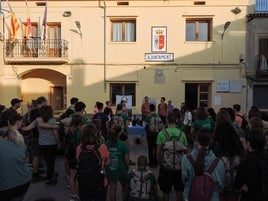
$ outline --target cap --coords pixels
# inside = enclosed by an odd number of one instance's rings
[[[17,98],[13,98],[11,101],[11,104],[12,106],[18,103],[23,102],[23,101]]]

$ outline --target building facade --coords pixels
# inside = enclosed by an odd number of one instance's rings
[[[217,110],[222,107],[231,107],[236,103],[240,104],[244,113],[247,108],[247,85],[244,59],[245,55],[246,21],[248,1],[242,0],[195,0],[137,0],[119,1],[109,0],[103,1],[89,0],[73,1],[69,0],[47,1],[36,1],[28,0],[29,15],[27,13],[26,5],[24,0],[9,0],[10,8],[7,2],[2,2],[3,13],[0,18],[4,26],[0,26],[1,37],[0,46],[2,50],[0,62],[0,103],[9,105],[9,100],[14,97],[22,97],[24,105],[40,95],[46,96],[54,109],[60,110],[65,109],[69,103],[69,99],[75,96],[87,104],[87,113],[92,113],[96,101],[104,102],[110,100],[114,106],[121,98],[126,99],[133,113],[139,113],[144,95],[149,96],[153,102],[159,103],[162,96],[173,101],[174,107],[179,107],[182,102],[186,102],[192,110],[198,106],[204,104]],[[10,36],[11,20],[10,6],[14,12],[19,22],[21,31],[12,43]],[[28,40],[27,31],[29,27],[26,17],[30,15],[31,27],[31,35]]]
[[[268,2],[264,0],[256,0],[255,4],[251,5],[249,8],[249,13],[247,17],[247,20],[246,53],[247,76],[248,86],[248,106],[254,105],[262,110],[267,112],[268,106],[268,101],[267,103],[268,95],[268,62]]]

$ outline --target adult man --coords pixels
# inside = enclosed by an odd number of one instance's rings
[[[17,98],[13,98],[11,101],[11,107],[4,112],[2,118],[1,127],[8,127],[8,120],[10,116],[17,114],[17,110],[21,107],[21,102],[23,101]]]
[[[165,97],[161,97],[160,103],[158,105],[158,114],[160,117],[164,125],[166,124],[166,119],[168,111],[168,108],[166,103],[165,102],[166,98],[165,100]]]
[[[147,96],[144,97],[144,102],[142,103],[141,110],[142,116],[142,120],[143,122],[145,118],[149,115],[150,115],[150,108],[149,97]]]

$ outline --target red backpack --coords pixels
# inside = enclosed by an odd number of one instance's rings
[[[202,175],[195,175],[192,180],[190,190],[188,201],[211,201],[213,193],[215,190],[216,186],[214,181],[211,175],[213,171],[217,165],[219,161],[219,158],[216,158],[211,165],[207,171],[204,171]],[[191,154],[187,154],[187,157],[193,167],[195,162],[192,157]]]

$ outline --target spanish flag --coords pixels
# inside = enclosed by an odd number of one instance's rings
[[[15,14],[12,10],[11,15],[11,21],[10,36],[10,42],[13,43],[15,41],[16,37],[18,34],[20,30],[20,27],[19,22],[15,16]]]
[[[32,27],[31,23],[29,10],[27,2],[27,0],[25,0],[26,6],[27,23],[27,25],[25,31],[25,40],[27,43],[30,38],[31,36]]]

